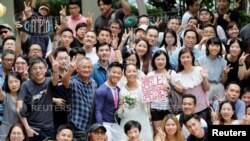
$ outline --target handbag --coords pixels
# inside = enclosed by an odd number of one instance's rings
[[[182,112],[182,106],[181,108],[182,100],[182,94],[176,91],[174,87],[174,86],[171,85],[171,88],[169,93],[169,97],[170,111],[171,112],[176,115]],[[170,76],[172,71],[172,70],[170,70],[169,73]]]

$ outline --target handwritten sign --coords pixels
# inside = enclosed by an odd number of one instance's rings
[[[142,84],[143,98],[143,102],[160,101],[162,101],[166,100],[166,92],[163,91],[164,79],[167,79],[163,76],[165,75],[156,75],[152,76],[145,76],[141,78],[142,80]]]

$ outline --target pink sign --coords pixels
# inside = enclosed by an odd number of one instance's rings
[[[142,80],[142,84],[143,98],[143,102],[159,101],[163,101],[166,100],[166,92],[163,91],[163,85],[164,79],[166,79],[167,78],[163,76],[165,75],[156,75],[152,76],[145,76],[141,78]]]

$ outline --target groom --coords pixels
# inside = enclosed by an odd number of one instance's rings
[[[108,80],[103,84],[96,90],[95,103],[95,105],[96,121],[103,124],[107,130],[107,134],[108,138],[109,141],[118,141],[122,140],[121,134],[123,131],[118,124],[115,119],[115,113],[118,108],[119,104],[119,93],[120,89],[117,85],[117,84],[121,78],[123,73],[123,65],[117,62],[114,62],[109,65],[108,70]]]

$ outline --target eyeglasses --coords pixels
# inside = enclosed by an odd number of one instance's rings
[[[12,62],[10,63],[14,62],[14,59],[9,59],[7,58],[2,60],[5,62]]]
[[[8,31],[0,31],[0,35],[4,34],[3,33],[7,34]]]

